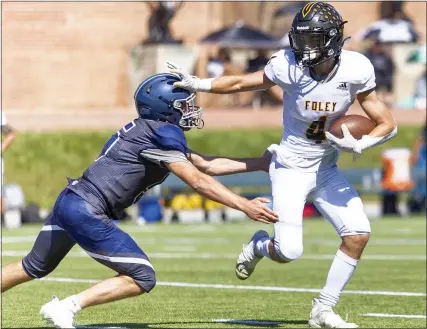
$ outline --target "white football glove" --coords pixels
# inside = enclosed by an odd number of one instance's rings
[[[358,142],[351,134],[348,128],[345,124],[341,124],[341,129],[344,137],[340,139],[328,132],[325,132],[325,136],[331,144],[333,146],[339,150],[346,152],[353,153],[353,160],[354,162],[361,153],[362,153],[362,149],[359,147]]]
[[[351,134],[348,128],[345,124],[342,124],[341,127],[343,133],[343,137],[341,140],[328,132],[325,132],[325,136],[331,144],[333,146],[340,150],[353,153],[353,161],[355,161],[360,154],[366,149],[368,149],[385,142],[393,137],[397,134],[397,126],[395,126],[393,130],[385,136],[379,137],[372,137],[368,135],[364,135],[360,140],[356,140]]]
[[[357,148],[357,141],[351,134],[348,128],[345,124],[341,124],[341,129],[343,134],[343,138],[340,139],[328,132],[324,132],[326,137],[333,146],[345,152],[352,152],[361,153],[361,150]]]
[[[176,74],[180,76],[182,80],[179,82],[174,82],[174,86],[188,90],[191,92],[201,91],[203,92],[207,92],[211,90],[212,80],[214,79],[201,79],[195,76],[194,77],[174,63],[167,61],[167,66],[170,72]]]

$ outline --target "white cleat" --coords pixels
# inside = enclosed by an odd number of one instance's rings
[[[235,272],[238,279],[242,280],[246,280],[253,272],[257,264],[264,256],[259,256],[255,255],[255,246],[254,242],[259,240],[265,237],[269,237],[269,234],[263,230],[258,230],[252,237],[250,241],[247,245],[244,245],[242,251],[238,257],[236,264]]]
[[[58,298],[54,296],[52,300],[41,307],[40,314],[46,322],[55,326],[55,328],[75,328],[73,325],[74,317],[74,313],[60,302]]]
[[[313,299],[312,306],[313,304],[313,308],[310,314],[309,325],[312,328],[359,328],[355,323],[350,323],[343,319],[337,314],[332,310],[332,307],[321,304],[317,299]]]

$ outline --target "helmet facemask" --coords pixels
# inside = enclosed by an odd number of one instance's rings
[[[304,67],[312,67],[322,63],[333,57],[339,56],[343,44],[342,31],[342,25],[346,22],[344,22],[339,26],[321,31],[300,31],[290,30],[289,35],[290,45],[295,56],[299,64]]]
[[[196,94],[192,93],[188,98],[182,99],[174,100],[172,104],[173,108],[179,111],[182,115],[179,121],[179,125],[182,129],[186,131],[191,129],[195,127],[199,129],[203,128],[204,124],[202,117],[202,108],[195,105]]]

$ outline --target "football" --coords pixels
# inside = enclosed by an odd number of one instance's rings
[[[333,135],[339,138],[343,138],[343,134],[341,129],[341,125],[344,124],[347,126],[353,137],[357,139],[361,139],[363,135],[367,135],[374,129],[376,125],[373,121],[366,117],[359,115],[347,115],[342,117],[335,120],[330,126],[328,131]]]

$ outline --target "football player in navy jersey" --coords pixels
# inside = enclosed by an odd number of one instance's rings
[[[237,195],[210,176],[267,169],[272,155],[268,151],[260,158],[239,159],[206,157],[189,150],[183,130],[203,127],[202,110],[194,104],[195,94],[173,85],[181,79],[178,75],[163,73],[153,76],[142,82],[135,93],[135,103],[139,118],[132,121],[119,130],[108,140],[99,156],[80,178],[71,180],[56,201],[53,211],[42,228],[30,253],[21,260],[2,266],[2,293],[19,284],[38,278],[44,277],[53,271],[76,243],[98,262],[116,271],[118,275],[100,282],[80,293],[61,300],[56,297],[41,308],[40,313],[45,320],[60,328],[73,328],[75,316],[81,309],[150,292],[156,284],[155,272],[148,257],[130,236],[114,225],[112,219],[139,199],[146,190],[163,182],[171,171],[203,196],[245,213],[253,220],[265,223],[277,222],[277,215],[264,205],[270,200],[259,198],[249,200]]]

